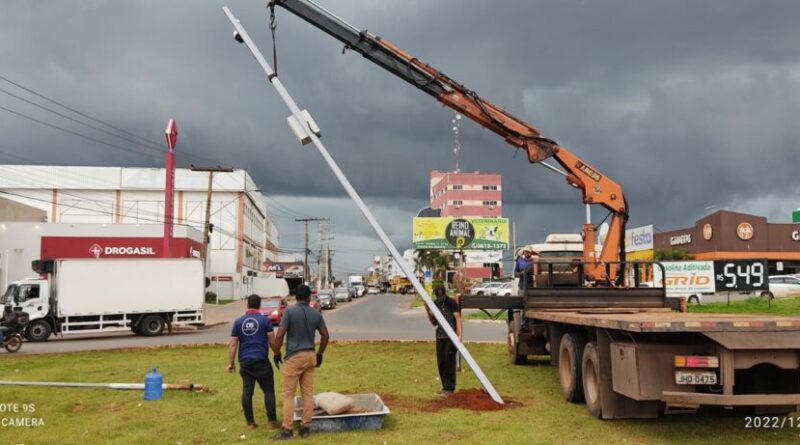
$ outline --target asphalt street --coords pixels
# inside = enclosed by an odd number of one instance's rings
[[[435,330],[428,322],[423,309],[408,309],[411,297],[391,294],[366,295],[349,303],[340,303],[337,308],[323,313],[333,340],[433,340]],[[158,337],[141,337],[126,333],[99,334],[92,336],[81,336],[53,337],[45,343],[24,343],[22,349],[16,354],[32,354],[135,348],[172,345],[226,343],[230,335],[230,321],[244,311],[244,304],[233,303],[229,305],[208,307],[206,317],[208,323],[220,323],[200,330],[182,330]],[[506,329],[503,322],[464,321],[464,341],[493,341],[504,342]]]

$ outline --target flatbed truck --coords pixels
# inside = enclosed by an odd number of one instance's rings
[[[556,285],[522,290],[520,296],[496,297],[465,295],[461,300],[463,308],[508,309],[507,347],[509,363],[523,365],[530,355],[549,356],[550,363],[557,366],[561,389],[566,400],[576,403],[584,402],[592,416],[605,419],[636,418],[654,418],[662,413],[693,412],[705,405],[747,409],[755,413],[788,413],[797,410],[800,403],[800,318],[758,315],[705,314],[676,312],[668,307],[664,288],[641,287],[615,288],[565,286],[567,277],[553,274],[549,281]],[[544,273],[537,276],[537,282],[548,282]]]

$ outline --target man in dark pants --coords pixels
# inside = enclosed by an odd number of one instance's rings
[[[455,391],[456,377],[456,359],[457,349],[445,332],[434,317],[427,305],[425,306],[428,318],[432,325],[436,326],[436,349],[438,369],[442,386],[441,397],[449,397]],[[459,304],[453,299],[448,297],[443,286],[439,285],[434,290],[435,304],[450,326],[455,332],[460,341],[462,337],[462,327],[461,312]]]
[[[277,422],[273,372],[272,367],[268,359],[268,347],[276,351],[272,324],[268,318],[260,313],[261,298],[254,294],[247,297],[247,312],[234,322],[229,343],[229,364],[227,369],[231,373],[235,371],[235,357],[238,348],[240,372],[243,382],[241,403],[248,428],[255,429],[257,425],[254,420],[252,402],[256,382],[264,393],[265,406],[270,427],[279,428],[281,423]]]

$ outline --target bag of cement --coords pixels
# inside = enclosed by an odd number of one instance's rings
[[[344,413],[354,408],[355,402],[352,398],[335,392],[324,392],[314,396],[314,406],[321,408],[329,415],[335,415]]]

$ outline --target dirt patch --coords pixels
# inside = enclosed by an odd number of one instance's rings
[[[380,396],[385,405],[391,410],[400,409],[407,411],[417,411],[426,401],[418,397],[406,396],[402,396],[390,394],[381,394]]]
[[[75,402],[72,408],[71,412],[75,413],[84,411],[85,407],[82,402]]]
[[[437,412],[446,409],[461,409],[473,411],[495,411],[522,407],[521,403],[512,399],[507,397],[503,397],[505,404],[497,404],[487,393],[480,389],[466,389],[455,392],[451,397],[431,400],[408,396],[401,396],[389,394],[382,394],[381,397],[385,404],[391,409],[401,409],[409,411]]]
[[[454,408],[475,411],[496,411],[506,409],[514,408],[522,406],[521,403],[507,397],[503,397],[505,404],[497,404],[485,391],[478,389],[467,389],[458,391],[448,397],[431,401],[422,407],[422,411],[435,412],[444,409],[450,409]]]

